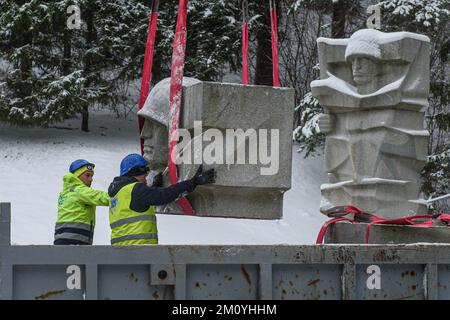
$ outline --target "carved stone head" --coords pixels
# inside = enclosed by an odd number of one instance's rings
[[[144,156],[149,162],[150,169],[161,171],[167,166],[168,156],[168,134],[169,112],[170,86],[171,82],[171,78],[165,78],[154,86],[150,92],[144,106],[137,114],[145,118],[145,120],[141,135],[144,140]],[[183,77],[183,87],[191,85],[199,82],[199,80],[193,78]]]
[[[363,94],[369,94],[379,90],[378,77],[381,71],[380,59],[381,59],[380,37],[382,33],[379,31],[371,29],[366,29],[355,32],[350,38],[345,53],[345,60],[352,62],[352,71],[353,79],[357,87],[358,93]]]
[[[152,170],[162,170],[166,167],[167,163],[168,155],[168,132],[167,127],[156,121],[148,119],[146,119],[140,137],[144,139],[144,157],[149,161],[149,165]]]

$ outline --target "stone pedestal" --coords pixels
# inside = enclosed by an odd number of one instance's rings
[[[450,228],[445,226],[426,227],[410,226],[386,225],[373,224],[371,228],[369,240],[369,244],[392,244],[415,243],[450,243]],[[346,222],[338,222],[328,228],[325,238],[325,244],[365,244],[366,228],[367,224],[361,223],[353,224]]]

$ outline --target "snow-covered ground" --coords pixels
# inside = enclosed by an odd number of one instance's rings
[[[113,177],[118,175],[120,160],[128,153],[139,152],[138,137],[135,119],[117,119],[114,115],[97,111],[91,115],[91,132],[87,133],[79,131],[79,120],[73,120],[58,124],[58,128],[39,129],[27,128],[16,128],[0,123],[0,202],[12,202],[12,243],[18,245],[51,244],[57,213],[57,198],[62,185],[62,176],[67,172],[69,164],[75,159],[84,158],[97,164],[92,187],[106,191]],[[284,211],[282,220],[267,221],[240,219],[210,218],[158,215],[159,240],[161,244],[313,244],[318,231],[326,218],[319,213],[320,193],[319,185],[326,180],[321,157],[304,159],[302,155],[297,153],[294,146],[293,164],[292,189],[285,193]],[[98,206],[94,244],[99,245],[109,244],[110,230],[108,219],[108,208]]]

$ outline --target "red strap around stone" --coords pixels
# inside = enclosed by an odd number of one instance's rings
[[[370,216],[370,222],[366,226],[365,243],[368,244],[369,243],[371,227],[374,224],[381,224],[404,225],[425,227],[429,227],[434,225],[432,219],[434,218],[441,221],[446,223],[448,225],[450,222],[450,214],[443,213],[435,216],[429,214],[421,215],[416,215],[399,218],[391,219],[382,218],[372,214],[363,213],[362,211],[352,205],[344,206],[345,212],[349,214],[354,214],[355,218],[351,220],[343,217],[334,218],[324,223],[319,232],[316,242],[316,244],[322,244],[323,240],[328,228],[335,223],[339,221],[347,221],[353,223],[359,223],[357,215],[361,215]],[[418,219],[428,219],[427,221],[415,222]]]
[[[334,218],[324,223],[319,232],[318,236],[316,240],[316,244],[322,244],[326,233],[329,226],[339,221],[345,221],[354,222],[351,220],[346,218],[340,217],[338,218]]]

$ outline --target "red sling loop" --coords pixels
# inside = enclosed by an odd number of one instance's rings
[[[278,45],[278,41],[277,20],[277,16],[276,5],[275,0],[270,0],[270,8],[271,28],[272,50],[273,73],[273,86],[275,87],[279,87],[279,66]]]
[[[148,96],[150,87],[151,79],[151,74],[153,61],[155,40],[156,36],[158,14],[159,0],[151,0],[151,12],[149,21],[147,39],[144,60],[139,101],[138,105],[138,109],[141,110],[145,103]],[[144,123],[144,118],[138,115],[138,124],[139,132],[141,134]],[[144,146],[144,141],[141,137],[140,140],[141,153],[143,156],[144,152],[143,148]]]
[[[277,14],[275,0],[269,0],[270,4],[270,12],[271,34],[272,55],[273,69],[273,87],[279,87],[279,65],[278,42],[277,19]],[[245,86],[249,84],[248,61],[248,18],[249,20],[248,11],[248,4],[247,0],[243,0],[242,10],[243,10],[242,38],[242,82]]]
[[[174,41],[171,68],[171,77],[169,111],[169,155],[168,160],[169,178],[172,185],[178,183],[178,174],[175,162],[176,158],[176,147],[179,137],[178,127],[179,129],[179,119],[182,95],[182,84],[184,72],[186,48],[187,28],[186,22],[187,16],[187,4],[188,0],[180,0],[179,5],[177,23]],[[182,197],[176,201],[186,215],[196,215],[196,214],[186,197]]]

